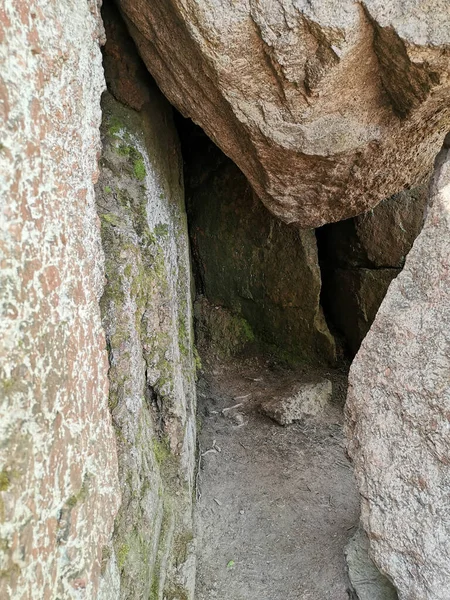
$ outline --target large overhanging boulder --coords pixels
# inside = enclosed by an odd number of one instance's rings
[[[268,208],[285,221],[311,227],[353,216],[367,209],[406,186],[420,182],[426,176],[450,126],[450,14],[447,0],[367,0],[363,3],[350,0],[186,0],[118,0],[145,63],[166,96],[186,116],[193,118],[240,168]]]
[[[369,333],[365,339],[351,369],[347,406],[348,450],[353,460],[362,500],[362,522],[369,536],[372,555],[378,565],[393,581],[398,589],[400,600],[449,600],[450,589],[450,312],[450,140],[439,156],[431,189],[431,204],[425,225],[407,258],[404,269],[391,285]]]

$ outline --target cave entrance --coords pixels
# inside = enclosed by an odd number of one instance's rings
[[[197,458],[197,600],[320,600],[345,600],[352,596],[343,552],[359,525],[359,501],[352,470],[345,454],[343,416],[349,364],[371,324],[391,279],[397,274],[420,226],[425,192],[419,189],[400,194],[366,215],[316,230],[303,230],[276,219],[255,195],[243,174],[194,123],[174,114],[183,157],[184,189],[192,269],[195,281],[194,318],[200,369],[197,384],[198,453]],[[177,136],[168,126],[170,109],[149,78],[117,14],[105,19],[109,42],[104,55],[105,73],[110,94],[124,105],[118,111],[122,124],[109,119],[104,135],[110,153],[104,151],[98,203],[103,221],[104,246],[111,283],[117,283],[117,272],[125,280],[123,292],[134,294],[119,315],[129,321],[130,307],[140,308],[137,336],[109,336],[111,364],[120,357],[130,364],[125,342],[134,339],[145,386],[145,440],[153,440],[153,446],[119,446],[125,480],[130,458],[140,452],[149,468],[138,484],[126,481],[122,515],[116,522],[116,543],[123,579],[132,587],[135,562],[144,566],[140,587],[147,588],[151,566],[158,597],[163,596],[169,554],[177,570],[188,559],[192,494],[183,500],[183,467],[194,463],[194,432],[183,463],[179,458],[180,436],[195,418],[190,311],[188,244]],[[142,387],[134,372],[131,383],[110,369],[110,387],[120,391],[112,404],[113,420],[128,429],[124,384]],[[184,406],[178,392],[171,395],[167,376],[177,340],[180,359],[174,360],[177,381],[193,387]],[[131,553],[125,539],[133,515],[133,532],[138,531],[139,547]],[[107,313],[116,324],[122,296]],[[158,498],[146,493],[149,473],[160,483],[149,487]],[[160,513],[157,528],[149,517],[156,505]],[[155,553],[153,569],[147,546]],[[133,281],[137,264],[143,267]],[[175,282],[183,293],[177,296]]]
[[[194,313],[197,343],[203,366],[198,384],[199,455],[197,519],[199,542],[196,600],[222,599],[345,599],[356,596],[348,579],[345,553],[359,553],[364,542],[358,530],[359,502],[351,468],[344,451],[343,416],[349,366],[371,324],[393,278],[400,272],[407,254],[422,225],[427,193],[426,185],[394,195],[366,214],[314,230],[300,230],[276,220],[255,195],[241,172],[196,125],[177,114],[176,119],[184,160],[185,192],[196,293]],[[375,593],[374,580],[380,576],[368,561],[366,575],[371,594]],[[382,593],[395,599],[394,591],[381,581]]]
[[[398,273],[404,258],[397,237],[396,262],[392,265],[381,263],[363,233],[362,218],[313,230],[300,230],[276,220],[255,196],[242,173],[191,121],[175,116],[184,158],[185,193],[196,293],[194,309],[196,336],[202,367],[197,389],[199,434],[197,509],[198,539],[197,600],[223,599],[323,599],[344,600],[352,596],[344,556],[347,543],[358,532],[359,502],[351,468],[344,451],[343,416],[349,364],[370,325],[392,277]],[[375,214],[366,218],[393,235],[408,196],[391,200],[396,219],[388,229],[389,208],[381,207],[382,225]],[[422,198],[420,190],[414,198],[417,205]]]

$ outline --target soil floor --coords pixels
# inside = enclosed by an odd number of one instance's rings
[[[343,548],[356,529],[359,516],[359,503],[352,472],[345,455],[342,427],[347,376],[344,371],[300,369],[292,372],[259,357],[222,361],[205,361],[203,374],[198,383],[198,405],[200,420],[200,446],[197,513],[198,559],[196,600],[348,600],[349,596]],[[282,427],[259,412],[259,405],[263,400],[286,393],[295,382],[325,377],[333,382],[333,399],[322,416]]]

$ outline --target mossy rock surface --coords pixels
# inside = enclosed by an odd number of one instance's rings
[[[228,309],[233,316],[246,322],[256,339],[282,354],[291,356],[292,362],[303,361],[314,363],[333,363],[335,359],[335,342],[328,329],[320,304],[321,280],[315,232],[287,225],[271,215],[254,193],[244,176],[235,165],[205,141],[204,151],[209,161],[203,174],[198,174],[198,166],[188,166],[188,204],[191,242],[197,269],[196,285],[211,304]],[[223,330],[223,320],[218,312],[216,323],[209,319],[212,328],[211,337],[215,336],[214,329]],[[230,338],[227,345],[234,346],[234,341]],[[212,157],[218,154],[215,162]]]
[[[140,114],[124,106],[106,93],[103,100],[102,151],[100,178],[97,187],[97,200],[105,259],[106,284],[101,302],[103,324],[105,329],[110,363],[110,406],[117,435],[122,502],[115,524],[113,551],[120,580],[120,592],[116,593],[117,600],[133,600],[137,598],[161,599],[167,589],[176,589],[184,578],[178,540],[192,537],[192,494],[195,456],[195,380],[196,360],[194,355],[190,264],[180,156],[169,105],[155,92],[151,102]],[[191,588],[183,590],[187,599],[193,597]],[[161,123],[166,123],[166,130],[161,130]]]

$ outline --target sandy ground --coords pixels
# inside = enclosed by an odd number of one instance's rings
[[[349,600],[348,585],[344,561],[344,546],[355,530],[358,520],[358,499],[353,476],[343,449],[342,408],[345,397],[346,372],[300,370],[293,373],[262,359],[247,358],[225,362],[207,361],[198,386],[199,414],[201,418],[200,444],[202,456],[198,477],[197,525],[199,544],[196,600]],[[333,400],[322,417],[283,427],[259,413],[258,407],[262,400],[281,393],[283,388],[310,375],[327,377],[333,381]],[[230,410],[222,410],[237,404],[243,404]]]

